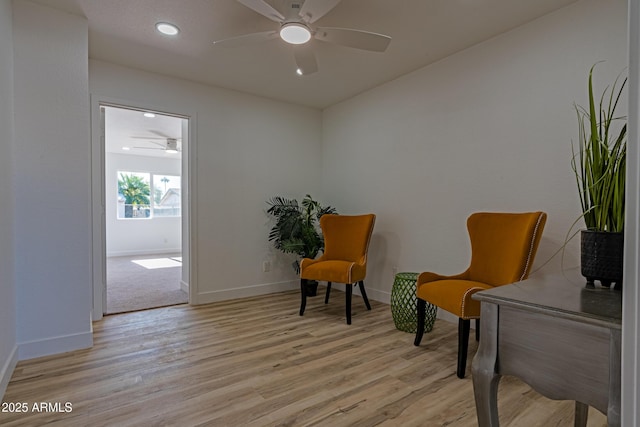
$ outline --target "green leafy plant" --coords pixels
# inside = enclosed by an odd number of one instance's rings
[[[276,196],[266,202],[271,207],[266,211],[276,219],[276,223],[270,231],[268,240],[273,242],[275,248],[285,253],[292,253],[297,255],[301,258],[315,258],[319,252],[324,249],[324,240],[317,223],[324,214],[336,214],[336,209],[330,206],[324,207],[318,202],[314,200],[307,194],[299,204],[297,200]],[[294,270],[299,274],[299,258],[293,264]]]
[[[626,116],[616,116],[616,108],[627,81],[626,77],[618,89],[619,75],[611,88],[605,88],[596,107],[593,89],[592,76],[596,63],[590,68],[588,84],[589,105],[588,109],[575,105],[579,127],[578,150],[572,145],[572,168],[576,177],[584,220],[588,230],[619,232],[624,230],[626,154],[626,145],[627,131]]]

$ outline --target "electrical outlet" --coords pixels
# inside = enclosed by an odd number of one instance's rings
[[[262,268],[263,272],[269,272],[271,269],[270,261],[263,261],[263,263]]]

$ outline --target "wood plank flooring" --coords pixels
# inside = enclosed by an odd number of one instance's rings
[[[179,306],[105,317],[94,325],[94,348],[19,362],[3,399],[5,403],[28,403],[27,413],[0,413],[0,426],[13,426],[223,426],[477,426],[469,365],[478,345],[471,341],[467,379],[456,378],[457,326],[437,319],[433,332],[426,334],[420,347],[413,347],[413,335],[395,329],[389,306],[372,301],[372,312],[365,309],[362,299],[354,295],[352,325],[346,325],[344,314],[344,293],[335,292],[329,304],[324,306],[324,295],[309,298],[304,317],[298,315],[299,295],[296,291],[193,307]],[[573,426],[573,402],[547,400],[515,378],[505,377],[499,386],[499,410],[502,426]],[[63,409],[67,401],[73,406],[70,412],[36,412],[31,408],[40,402],[57,403]],[[606,417],[590,408],[589,427],[606,426]]]

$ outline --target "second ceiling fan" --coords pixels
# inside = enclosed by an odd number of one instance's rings
[[[178,142],[182,138],[174,138],[167,135],[161,132],[154,130],[149,130],[149,132],[159,135],[159,137],[139,136],[131,136],[131,138],[136,139],[141,139],[146,140],[152,144],[156,145],[156,147],[151,147],[135,146],[132,148],[138,149],[161,150],[167,153],[171,154],[175,154],[181,152],[181,148]],[[165,142],[157,142],[152,140],[161,140]]]
[[[331,11],[342,0],[284,0],[285,7],[282,13],[263,0],[235,0],[271,20],[279,24],[279,29],[242,35],[230,38],[214,41],[215,45],[234,47],[257,42],[272,40],[279,37],[286,42],[294,45],[294,56],[297,67],[296,72],[300,75],[308,75],[317,71],[318,67],[315,55],[308,45],[309,40],[314,39],[354,48],[377,52],[385,52],[391,40],[391,36],[356,29],[328,27],[311,27],[313,23]]]

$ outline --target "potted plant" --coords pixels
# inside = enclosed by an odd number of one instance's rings
[[[621,286],[623,267],[623,234],[625,218],[625,187],[627,127],[625,116],[616,116],[616,108],[628,79],[623,80],[618,89],[619,75],[611,88],[605,88],[597,105],[594,97],[592,79],[595,64],[590,70],[588,84],[589,109],[575,105],[579,126],[578,151],[572,146],[572,167],[575,172],[586,230],[581,230],[581,272],[587,279],[587,286],[593,286],[594,280],[599,280],[604,287],[615,283],[617,289]]]
[[[319,219],[325,214],[335,214],[336,210],[332,206],[324,207],[307,194],[300,203],[295,199],[290,199],[282,197],[273,197],[267,202],[270,206],[266,212],[276,218],[276,222],[269,234],[269,241],[273,242],[275,248],[285,253],[292,253],[298,256],[292,265],[297,275],[300,271],[299,261],[303,258],[309,258],[314,259],[324,248],[324,242],[322,234],[318,226]],[[311,296],[316,294],[317,282],[313,283],[309,280],[310,286],[307,295]]]

